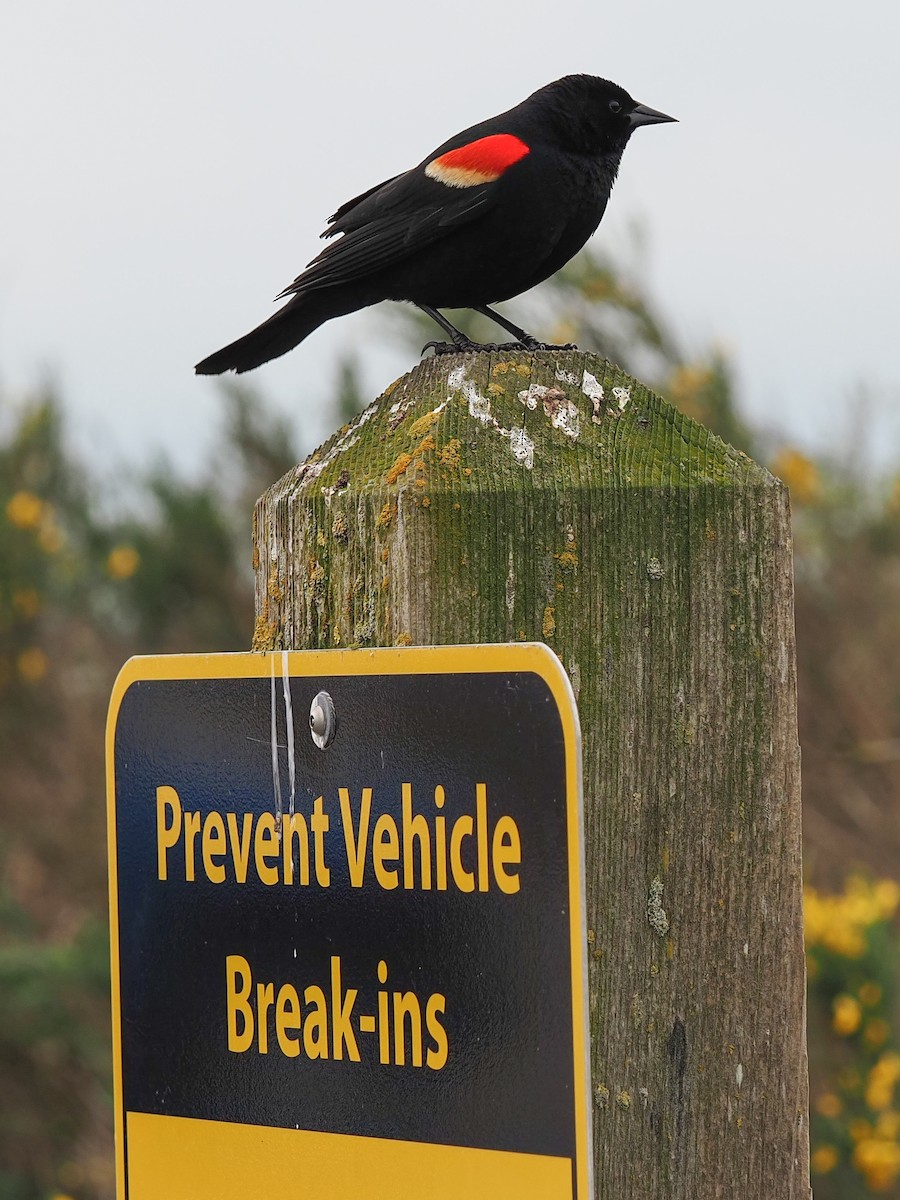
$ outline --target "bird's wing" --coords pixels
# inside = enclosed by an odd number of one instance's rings
[[[437,150],[432,157],[410,171],[382,183],[341,206],[333,216],[325,236],[343,235],[325,248],[278,298],[343,283],[371,274],[417,252],[487,212],[496,202],[499,179],[529,153],[529,147],[516,136],[501,133],[466,141],[465,134]]]
[[[341,205],[328,219],[327,223],[330,227],[321,234],[321,238],[330,238],[341,232],[345,231],[344,219],[352,210],[357,208],[365,201],[376,194],[381,192],[403,176],[398,175],[380,183]]]
[[[453,198],[452,202],[412,211],[404,210],[390,212],[350,231],[326,247],[278,298],[344,283],[369,275],[422,249],[492,207],[495,199],[486,189]]]

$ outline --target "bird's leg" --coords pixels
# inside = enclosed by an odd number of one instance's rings
[[[445,342],[429,341],[423,348],[422,353],[431,347],[435,354],[440,354],[465,351],[473,348],[474,343],[455,327],[440,313],[436,309],[420,303],[417,307],[440,326],[450,336],[451,342]]]
[[[438,324],[451,338],[450,342],[429,341],[423,348],[422,353],[429,348],[433,349],[435,355],[451,353],[479,351],[493,351],[498,349],[497,344],[482,344],[473,341],[456,328],[440,313],[432,307],[422,304],[416,304],[418,308]]]
[[[563,349],[567,350],[578,349],[574,344],[556,345],[541,342],[522,328],[517,326],[506,318],[485,305],[477,307],[473,310],[487,317],[505,329],[516,338],[516,342],[500,348],[508,349],[549,350]]]

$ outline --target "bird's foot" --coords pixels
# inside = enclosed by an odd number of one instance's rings
[[[427,350],[432,349],[435,356],[459,353],[493,352],[500,350],[508,349],[512,347],[522,348],[519,343],[511,343],[507,345],[498,345],[494,343],[484,344],[465,339],[453,342],[428,341],[423,347],[421,352],[423,356]]]
[[[577,345],[573,343],[563,344],[554,344],[541,342],[530,336],[518,343],[512,343],[520,348],[532,351],[549,351],[564,350],[569,351],[578,349]]]
[[[529,336],[527,339],[499,344],[495,343],[478,343],[468,339],[449,342],[429,341],[422,348],[422,354],[431,349],[435,356],[457,353],[491,352],[577,350],[577,346],[573,343],[558,345],[541,342]]]

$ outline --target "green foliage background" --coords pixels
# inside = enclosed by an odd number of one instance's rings
[[[204,469],[188,480],[163,463],[124,483],[114,495],[67,446],[64,403],[55,392],[0,398],[0,1200],[107,1200],[114,1195],[109,1033],[103,733],[108,695],[118,667],[131,653],[247,649],[253,628],[250,516],[255,497],[312,449],[301,428],[276,415],[254,388],[222,386],[219,442]],[[611,261],[585,254],[513,315],[527,327],[608,355],[729,441],[768,465],[791,486],[795,522],[796,592],[807,867],[817,927],[810,931],[810,1045],[813,1080],[813,1163],[817,1194],[825,1200],[900,1193],[900,1114],[893,1106],[899,1073],[897,899],[884,885],[899,874],[900,852],[900,473],[873,475],[850,444],[819,460],[753,426],[743,414],[728,357],[714,347],[689,356],[649,296]],[[335,427],[364,405],[353,363],[341,363],[332,392]],[[434,333],[411,310],[397,310],[390,335],[413,352]],[[830,937],[844,922],[856,929],[856,941]],[[474,323],[472,335],[492,341],[497,330]],[[869,873],[846,881],[849,863]]]

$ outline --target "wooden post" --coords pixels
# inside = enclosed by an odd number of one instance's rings
[[[799,765],[796,720],[790,516],[786,489],[772,476],[599,357],[574,352],[453,356],[425,360],[261,498],[255,516],[258,649],[543,640],[558,653],[573,682],[583,729],[596,1195],[604,1200],[809,1197],[804,957],[802,936]]]

